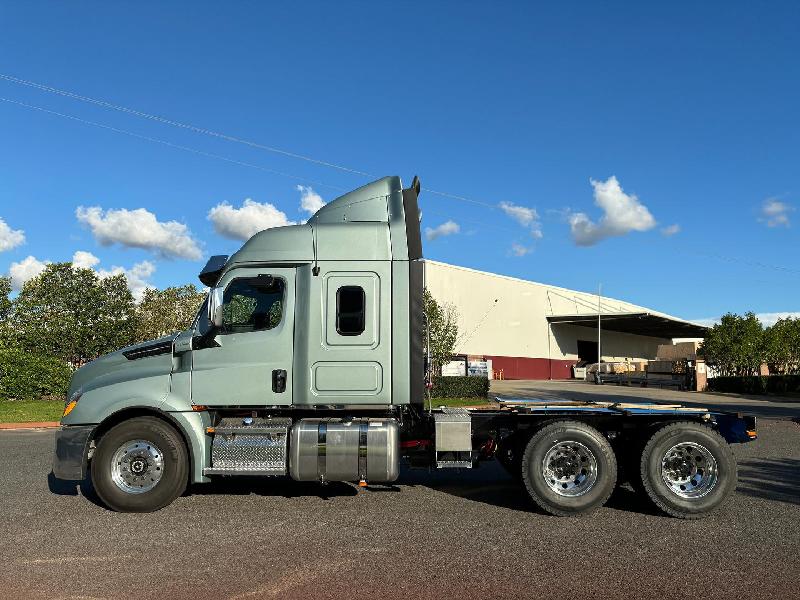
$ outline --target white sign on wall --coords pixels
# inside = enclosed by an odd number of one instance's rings
[[[466,376],[466,368],[465,361],[461,360],[455,360],[457,361],[452,361],[442,366],[442,376]]]
[[[470,360],[468,364],[468,374],[471,376],[477,376],[491,378],[492,374],[492,361],[490,360],[481,361],[475,360]]]

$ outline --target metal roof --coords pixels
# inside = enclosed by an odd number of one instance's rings
[[[621,332],[663,338],[700,338],[705,337],[708,328],[701,325],[667,316],[648,312],[622,312],[618,313],[601,313],[601,330]],[[555,324],[562,323],[597,329],[598,315],[589,313],[575,314],[549,315],[546,319],[551,323]]]

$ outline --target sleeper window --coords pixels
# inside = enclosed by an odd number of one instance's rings
[[[339,334],[345,336],[356,336],[362,334],[365,329],[365,308],[366,302],[364,289],[359,286],[343,286],[337,289],[336,300],[336,327]]]
[[[280,323],[282,316],[282,307],[284,292],[284,280],[267,276],[260,277],[236,279],[225,289],[223,304],[223,331],[233,333],[272,329]]]

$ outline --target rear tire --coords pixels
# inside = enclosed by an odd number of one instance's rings
[[[117,424],[100,438],[91,463],[91,479],[97,495],[112,510],[123,512],[152,512],[165,507],[185,491],[188,479],[188,453],[181,435],[165,421],[155,417],[139,417]]]
[[[729,445],[717,432],[706,426],[695,422],[677,422],[659,429],[648,441],[641,456],[640,471],[642,485],[649,498],[657,507],[670,516],[686,519],[699,519],[718,509],[731,495],[737,484],[737,463]]]
[[[611,446],[601,433],[585,423],[574,421],[559,421],[541,428],[529,441],[522,456],[521,469],[522,479],[531,498],[543,511],[558,516],[574,516],[587,513],[605,504],[615,487],[617,476],[617,461]]]

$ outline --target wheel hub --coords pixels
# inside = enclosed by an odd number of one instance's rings
[[[663,481],[672,492],[682,498],[696,498],[704,496],[709,493],[717,483],[718,473],[716,460],[708,449],[701,445],[694,442],[682,442],[671,447],[664,455],[661,462],[661,473]]]
[[[579,496],[588,492],[595,484],[597,477],[597,461],[593,453],[584,444],[574,441],[565,441],[554,444],[545,455],[542,464],[542,475],[549,488],[561,496]]]
[[[112,458],[112,479],[117,486],[126,493],[137,494],[149,491],[157,485],[163,474],[164,461],[162,451],[153,443],[146,440],[133,440],[124,443],[117,449]]]

